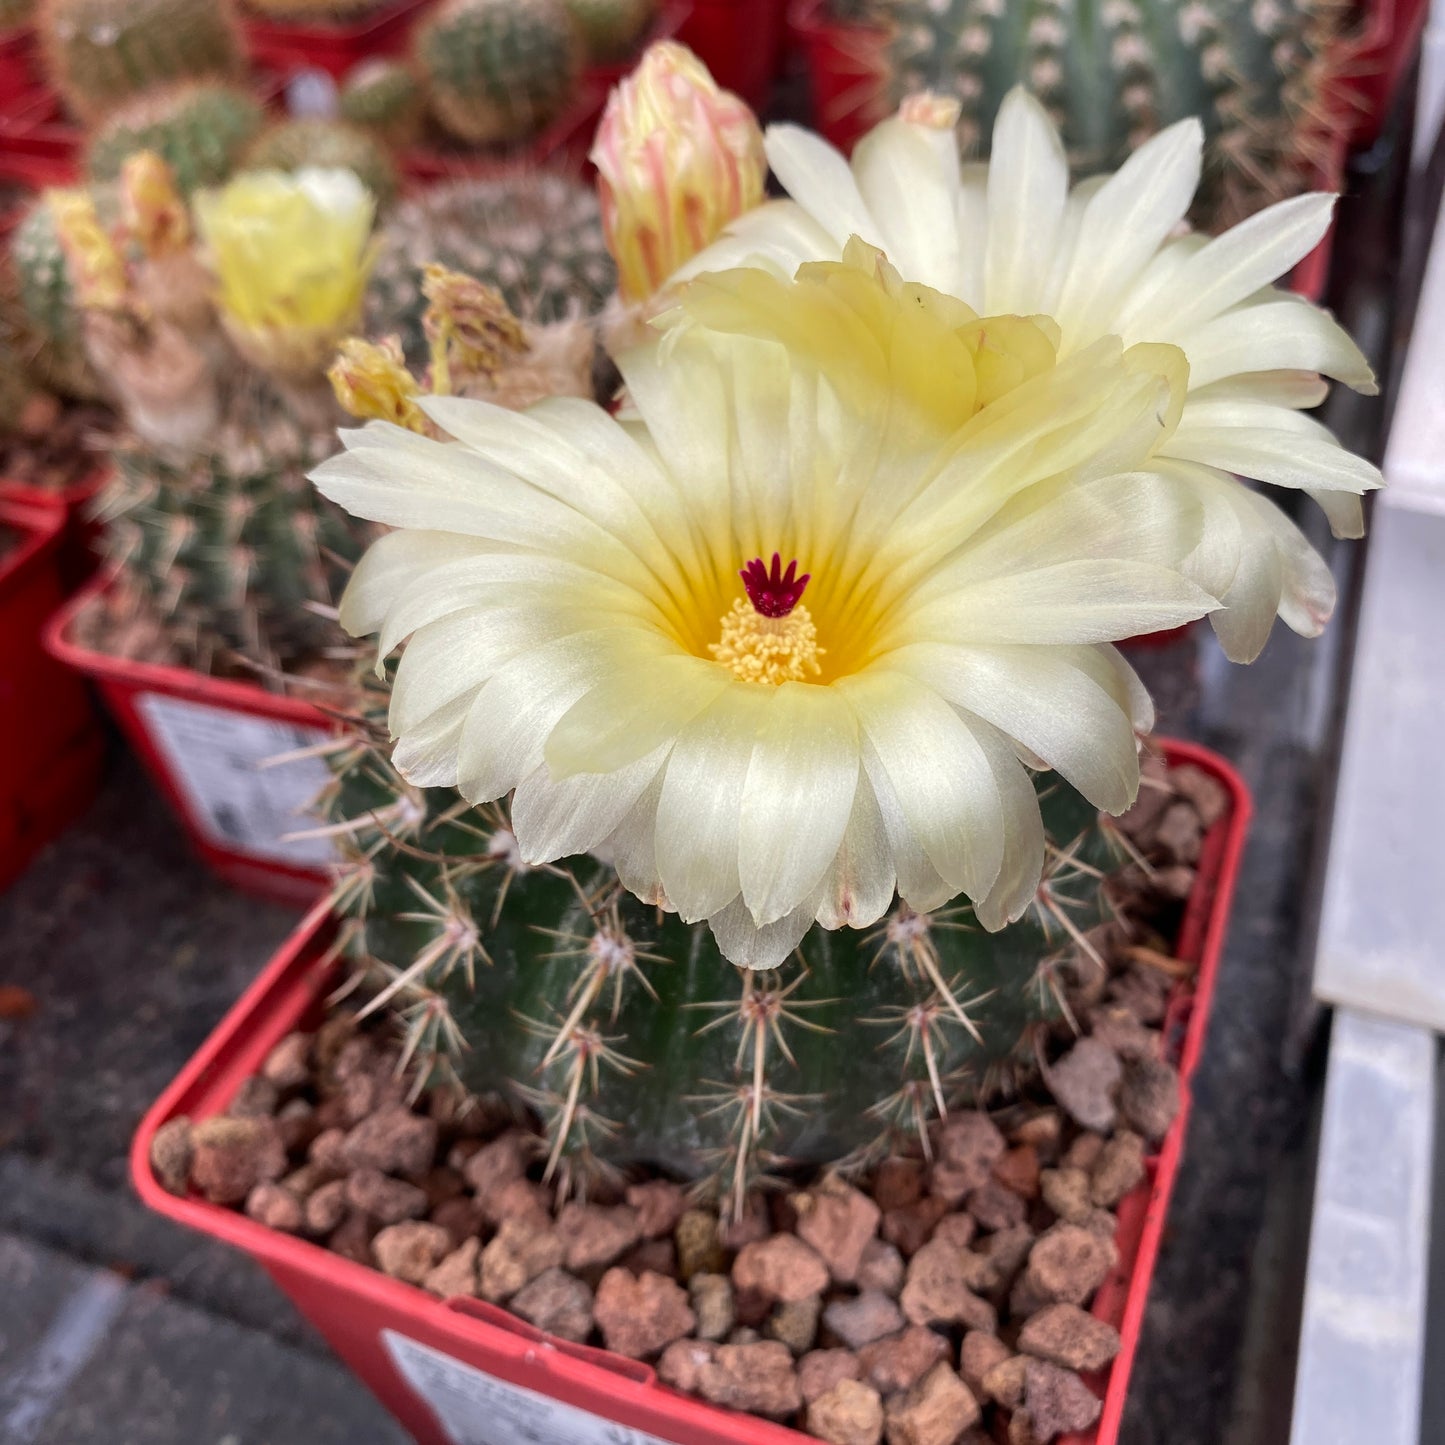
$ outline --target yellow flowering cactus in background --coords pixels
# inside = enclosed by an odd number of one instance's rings
[[[375,201],[353,172],[343,169],[304,168],[292,173],[264,171],[242,173],[221,189],[199,193],[195,200],[196,219],[218,286],[217,301],[228,336],[250,362],[275,376],[301,381],[319,378],[334,356],[340,340],[357,326],[374,251],[371,243]]]
[[[162,258],[188,251],[192,244],[193,236],[189,211],[176,186],[172,170],[162,157],[151,151],[142,151],[129,156],[122,166],[119,185],[122,235],[137,246],[147,258]]]
[[[110,235],[99,220],[94,199],[89,192],[81,189],[56,189],[47,193],[48,203],[73,284],[77,303],[83,310],[119,313],[127,308],[130,298],[129,280],[124,262]]]
[[[355,337],[342,340],[337,358],[327,372],[339,404],[349,414],[360,419],[384,420],[418,433],[427,433],[429,424],[418,404],[421,387],[406,365],[400,342],[394,337],[375,343]]]
[[[555,398],[520,414],[469,399],[428,397],[418,403],[451,443],[379,423],[342,435],[347,448],[312,474],[321,491],[357,515],[394,527],[360,562],[342,604],[342,624],[355,633],[379,632],[383,657],[408,637],[391,698],[396,768],[416,786],[455,786],[476,804],[513,794],[511,820],[522,860],[533,865],[595,849],[638,897],[710,924],[722,952],[740,966],[774,968],[812,927],[867,926],[900,896],[921,911],[964,893],[990,930],[1019,917],[1035,898],[1045,854],[1037,798],[1020,756],[1046,760],[1098,807],[1120,812],[1138,788],[1137,731],[1150,723],[1148,700],[1109,642],[1206,614],[1216,601],[1175,569],[1199,542],[1202,508],[1140,469],[1179,417],[1185,371],[1176,349],[1103,340],[1060,359],[1050,323],[1003,318],[995,331],[952,298],[904,283],[875,251],[856,245],[838,265],[780,285],[765,298],[782,340],[724,334],[693,318],[619,361],[636,417],[618,421],[592,402]],[[713,296],[752,284],[750,273],[708,281]]]
[[[683,264],[718,237],[727,223],[762,202],[766,165],[759,125],[744,101],[718,87],[705,66],[687,47],[665,40],[650,47],[632,75],[622,81],[609,98],[590,156],[597,169],[604,234],[618,268],[622,301],[636,305],[654,296]]]
[[[1327,312],[1274,286],[1327,232],[1334,197],[1315,193],[1281,201],[1213,239],[1181,230],[1201,173],[1203,130],[1196,120],[1181,121],[1145,142],[1116,173],[1070,187],[1068,163],[1055,126],[1037,99],[1016,88],[999,108],[989,164],[963,165],[956,148],[954,103],[931,96],[913,97],[859,142],[849,161],[822,139],[794,125],[773,125],[765,135],[767,159],[790,199],[765,203],[731,223],[726,236],[683,266],[677,279],[739,267],[761,268],[788,280],[804,262],[838,259],[854,236],[882,250],[904,278],[963,301],[983,315],[1048,315],[1056,323],[1062,359],[1112,335],[1128,346],[1149,342],[1177,346],[1188,366],[1182,413],[1149,460],[1161,484],[1193,498],[1209,519],[1198,549],[1186,565],[1190,575],[1224,604],[1210,618],[1229,657],[1247,662],[1262,650],[1276,615],[1303,636],[1319,635],[1334,608],[1335,587],[1327,566],[1293,521],[1238,477],[1306,491],[1324,510],[1336,537],[1363,535],[1362,494],[1381,484],[1378,468],[1345,450],[1325,427],[1303,414],[1324,400],[1327,376],[1368,394],[1376,389],[1370,368],[1355,344]],[[769,330],[768,318],[735,316],[728,325]]]

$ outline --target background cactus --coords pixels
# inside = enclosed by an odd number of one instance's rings
[[[8,30],[28,25],[32,22],[36,8],[36,0],[0,0],[0,31]]]
[[[339,111],[342,119],[366,129],[387,145],[398,148],[413,144],[420,134],[425,108],[425,99],[414,74],[404,62],[378,56],[358,66],[344,79],[339,98]]]
[[[398,182],[396,167],[387,148],[366,131],[345,122],[315,118],[285,120],[265,130],[246,151],[241,162],[241,169],[272,169],[290,172],[306,167],[343,168],[354,172],[375,198],[379,207],[388,206],[397,194]]]
[[[296,667],[336,640],[335,624],[310,604],[331,605],[365,539],[359,526],[318,494],[305,473],[335,447],[331,435],[306,433],[275,407],[252,396],[232,408],[232,416],[206,454],[173,459],[155,450],[136,447],[117,450],[115,475],[99,502],[107,560],[119,569],[115,607],[143,615],[160,626],[177,661],[205,672],[224,670],[228,654],[238,653],[271,668]]]
[[[352,23],[388,6],[392,0],[246,0],[247,9],[268,19],[304,24],[327,23]]]
[[[158,86],[198,76],[228,77],[241,72],[243,53],[230,0],[41,0],[37,20],[48,72],[74,115],[90,123],[98,120],[129,99]]]
[[[564,0],[580,35],[588,62],[597,65],[612,64],[624,60],[635,51],[656,14],[656,0]]]
[[[472,809],[453,791],[412,789],[390,768],[376,710],[371,728],[339,743],[326,810],[348,858],[334,888],[344,947],[406,1032],[406,1055],[453,1070],[471,1090],[503,1093],[539,1116],[551,1146],[551,1171],[577,1190],[613,1167],[646,1161],[714,1183],[726,1209],[778,1163],[873,1163],[948,1107],[994,1092],[1034,1062],[1040,1028],[1061,1015],[1075,971],[1103,970],[1085,934],[1108,916],[1101,879],[1124,856],[1119,838],[1077,794],[1052,778],[1039,782],[1052,851],[1035,906],[1022,921],[996,935],[979,930],[965,904],[918,916],[900,904],[872,931],[809,932],[797,954],[771,973],[739,970],[721,958],[706,924],[686,925],[623,892],[611,868],[589,857],[533,870],[522,866],[503,808]]]
[[[542,129],[572,98],[580,69],[580,48],[573,24],[561,0],[448,0],[416,30],[415,53],[435,119],[451,134],[470,144],[505,144],[520,141]]]
[[[588,187],[560,176],[538,174],[457,182],[401,204],[382,230],[367,303],[367,333],[375,336],[400,335],[408,361],[418,369],[426,363],[427,349],[420,325],[425,305],[420,283],[421,268],[432,261],[497,287],[518,317],[543,324],[600,311],[616,285],[615,269],[605,247],[595,193]]]
[[[1022,81],[1041,99],[1058,124],[1078,175],[1116,168],[1140,141],[1176,119],[1198,115],[1209,139],[1205,176],[1196,205],[1196,220],[1212,229],[1232,224],[1269,201],[1307,188],[1328,151],[1337,107],[1331,93],[1350,10],[1336,0],[1121,0],[1090,7],[1057,0],[873,0],[874,17],[887,22],[888,111],[906,95],[927,88],[958,98],[962,107],[958,136],[966,154],[987,146],[997,108],[1010,87]]]
[[[234,171],[246,149],[261,128],[263,112],[259,102],[246,91],[221,82],[201,81],[184,83],[149,93],[114,112],[91,138],[85,159],[90,176],[97,180],[114,180],[128,156],[139,150],[155,151],[170,165],[182,194],[223,181]]]
[[[24,319],[28,365],[38,381],[49,388],[75,398],[94,399],[103,391],[85,355],[80,316],[69,271],[49,201],[43,195],[32,203],[10,240],[10,260],[15,282],[17,304]],[[114,208],[113,194],[96,197],[103,213]]]

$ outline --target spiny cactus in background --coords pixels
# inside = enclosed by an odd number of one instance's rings
[[[140,150],[154,151],[168,163],[183,194],[221,182],[235,170],[244,152],[261,128],[263,115],[260,103],[246,91],[218,81],[186,82],[147,94],[114,112],[92,136],[85,159],[90,176],[101,181],[117,177],[127,157]]]
[[[420,135],[425,111],[425,99],[415,76],[405,62],[378,56],[365,62],[350,72],[343,82],[339,98],[339,112],[342,119],[367,130],[391,147],[399,149],[414,143]]]
[[[147,448],[124,448],[117,451],[115,476],[97,505],[105,528],[104,552],[118,570],[117,605],[151,618],[161,627],[177,662],[207,672],[222,670],[233,653],[273,668],[295,668],[335,640],[335,625],[313,608],[333,606],[350,564],[365,544],[364,530],[323,498],[307,481],[306,470],[335,448],[332,435],[306,433],[277,408],[250,398],[233,406],[233,415],[204,454],[175,460]]]
[[[32,334],[10,278],[0,278],[0,436],[14,433],[19,427],[27,403],[39,388],[27,360],[34,350]]]
[[[247,8],[257,14],[270,19],[306,24],[323,23],[352,23],[387,6],[391,0],[246,0]]]
[[[12,236],[9,249],[17,299],[29,336],[27,360],[37,379],[48,388],[78,399],[95,399],[103,390],[85,354],[81,321],[69,268],[60,240],[50,196],[43,195],[33,202]],[[111,193],[96,197],[103,212],[115,206]]]
[[[596,65],[612,64],[626,59],[637,47],[655,16],[657,8],[656,0],[564,0],[581,36],[586,57],[589,63]]]
[[[956,97],[963,106],[958,133],[966,154],[986,145],[998,107],[1009,89],[1022,81],[1041,99],[1058,124],[1077,175],[1115,168],[1140,141],[1181,117],[1199,116],[1210,143],[1194,219],[1210,229],[1228,226],[1275,199],[1306,189],[1325,155],[1338,106],[1331,95],[1350,9],[1339,0],[1106,0],[1099,6],[1075,5],[1058,0],[875,0],[874,14],[887,22],[889,91],[882,113],[892,110],[904,96],[925,89]]]
[[[390,204],[398,191],[397,169],[387,148],[366,131],[341,121],[313,118],[285,120],[267,129],[244,153],[240,168],[292,172],[307,167],[348,169],[357,175],[381,208]]]
[[[604,244],[597,200],[591,188],[559,176],[538,174],[458,182],[401,204],[382,229],[367,302],[366,331],[371,335],[399,335],[409,363],[421,367],[428,353],[420,322],[426,305],[419,275],[426,264],[437,263],[483,281],[501,291],[511,310],[524,320],[544,324],[599,312],[616,287],[616,270]]]
[[[243,52],[230,0],[40,0],[37,19],[47,70],[73,114],[88,122],[98,121],[122,103],[156,87],[193,77],[228,77],[241,72]]]
[[[549,123],[572,99],[582,62],[577,34],[562,0],[448,0],[418,27],[413,47],[434,116],[449,133],[470,144],[508,144],[526,139]]]
[[[1101,964],[1088,934],[1110,915],[1101,880],[1124,856],[1122,836],[1066,785],[1041,775],[1038,783],[1051,850],[1035,905],[1021,921],[994,935],[977,927],[966,904],[919,916],[898,904],[874,931],[813,929],[781,969],[752,973],[724,961],[706,924],[687,925],[625,893],[610,866],[587,856],[539,868],[524,867],[503,809],[472,809],[455,791],[406,785],[386,759],[383,693],[372,688],[369,721],[337,744],[324,810],[345,857],[333,889],[343,947],[374,992],[369,1009],[390,1008],[406,1035],[406,1054],[480,1092],[499,1091],[536,1113],[550,1142],[549,1172],[578,1192],[614,1168],[647,1161],[710,1183],[726,1212],[781,1163],[867,1165],[913,1134],[927,1147],[926,1124],[940,1112],[1009,1087],[1035,1060],[1043,1028],[1066,1012],[1069,985]]]

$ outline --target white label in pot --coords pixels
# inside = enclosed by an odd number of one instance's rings
[[[306,812],[331,776],[323,759],[311,755],[266,767],[272,760],[324,741],[326,730],[265,718],[149,692],[136,697],[136,706],[195,823],[211,844],[262,860],[299,866],[322,865],[334,858],[334,844],[329,838],[288,839],[288,835],[316,825]]]
[[[380,1336],[399,1372],[431,1409],[453,1445],[673,1445],[656,1436],[622,1425],[532,1390],[503,1381],[393,1331],[384,1329]]]

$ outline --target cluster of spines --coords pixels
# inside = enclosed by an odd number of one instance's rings
[[[452,790],[416,790],[395,775],[374,710],[336,744],[322,830],[345,844],[332,901],[343,920],[340,947],[352,958],[371,1010],[389,1009],[404,1034],[404,1057],[421,1063],[421,1079],[451,1073],[479,1092],[505,1091],[537,1117],[546,1138],[549,1177],[575,1194],[642,1157],[692,1169],[700,1188],[728,1212],[794,1161],[861,1173],[911,1135],[926,1143],[929,1122],[960,1103],[1011,1088],[1036,1059],[1041,1032],[1069,1017],[1068,991],[1081,974],[1103,966],[1088,933],[1107,916],[1102,879],[1120,856],[1114,836],[1071,796],[1059,815],[1085,827],[1051,849],[1030,916],[1000,936],[981,933],[964,905],[919,915],[900,902],[867,934],[814,932],[781,968],[761,973],[736,969],[719,958],[705,924],[688,926],[627,896],[610,868],[588,857],[530,869],[521,861],[504,807],[471,808]]]

